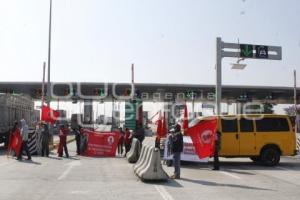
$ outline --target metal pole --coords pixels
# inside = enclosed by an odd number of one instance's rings
[[[132,72],[131,76],[132,80],[132,84],[134,84],[134,63],[132,63],[131,72]]]
[[[195,110],[194,112],[195,102],[194,97],[192,97],[192,119],[196,118],[195,117]]]
[[[216,40],[216,87],[215,91],[216,99],[216,114],[219,115],[221,114],[221,108],[222,90],[222,71],[221,67],[222,63],[222,43],[221,38],[218,37]]]
[[[48,38],[49,36],[48,45],[48,75],[47,92],[47,104],[50,108],[51,96],[51,89],[50,74],[51,58],[51,31],[52,25],[51,27],[52,23],[52,0],[50,0],[50,5],[49,22],[49,34]]]
[[[297,83],[296,70],[294,70],[294,102],[295,118],[295,131],[297,134],[297,112],[298,114],[297,109]]]
[[[46,66],[46,62],[44,62],[43,65],[43,72],[42,87],[42,97],[41,102],[42,100],[41,105],[42,107],[44,105],[45,97],[45,93],[44,95],[45,91],[45,74]]]
[[[114,114],[115,115],[114,99],[113,97],[112,100],[112,122],[111,131],[115,130],[113,129],[116,128],[115,125],[115,121],[114,116],[115,118]]]

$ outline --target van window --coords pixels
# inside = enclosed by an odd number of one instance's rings
[[[257,118],[256,123],[256,127],[258,132],[265,132],[282,131],[289,131],[289,128],[288,123],[286,118],[265,118],[258,120]]]
[[[245,119],[246,118],[241,118],[240,121],[240,131],[243,132],[253,132],[254,129],[253,124],[253,120]]]
[[[221,120],[222,128],[222,132],[237,132],[237,119],[223,119]]]

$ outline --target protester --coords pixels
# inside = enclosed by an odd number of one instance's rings
[[[121,155],[122,157],[123,153],[124,139],[125,134],[123,130],[121,129],[123,128],[119,128],[119,135],[118,150],[118,155]]]
[[[13,150],[13,156],[14,156],[18,157],[22,146],[20,131],[19,126],[18,128],[18,123],[19,122],[15,121],[9,137],[8,154],[9,156]]]
[[[64,126],[66,125],[62,125],[60,126],[59,135],[60,140],[59,143],[58,152],[58,156],[61,157],[63,156],[63,151],[65,151],[66,157],[69,158],[68,150],[67,145],[67,136],[69,132],[68,128],[66,127]]]
[[[172,138],[172,147],[173,157],[173,161],[175,172],[174,170],[174,175],[171,176],[171,178],[176,179],[180,179],[180,167],[181,153],[183,150],[183,137],[181,133],[181,127],[178,123],[175,127],[175,132]]]
[[[80,155],[81,151],[80,152],[81,138],[81,131],[82,127],[80,126],[78,126],[78,128],[73,129],[74,135],[75,133],[76,147],[76,151],[77,155]]]
[[[219,170],[220,166],[219,161],[219,152],[221,148],[221,132],[219,131],[217,131],[215,135],[215,144],[214,155],[213,170]]]
[[[125,131],[124,143],[125,145],[125,157],[129,151],[131,147],[131,140],[132,136],[128,128],[126,128]]]
[[[36,125],[35,134],[36,134],[36,138],[37,152],[38,155],[42,155],[42,141],[43,137],[42,139],[43,135],[42,137],[43,131],[43,127],[42,122],[38,122]]]
[[[28,125],[27,125],[25,120],[23,118],[21,121],[21,131],[20,129],[22,140],[22,145],[21,150],[18,156],[18,160],[22,160],[22,151],[25,151],[27,155],[27,160],[31,160],[31,155],[29,151],[28,144],[29,135],[27,134],[29,134]]]
[[[44,156],[49,157],[49,144],[50,136],[48,124],[44,123],[43,125],[42,123],[43,128],[42,133],[42,145],[41,156],[44,157]]]
[[[136,138],[142,143],[145,137],[145,132],[143,127],[141,123],[138,123],[136,131],[134,135],[135,139]]]
[[[155,148],[161,149],[160,148],[160,138],[161,140],[160,136],[156,136],[155,141]]]

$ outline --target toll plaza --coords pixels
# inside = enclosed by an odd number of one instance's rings
[[[172,164],[164,149],[159,150],[155,148],[155,140],[157,132],[157,121],[162,115],[166,119],[168,131],[176,121],[182,123],[185,104],[193,111],[189,115],[190,120],[201,117],[205,111],[215,113],[213,86],[136,84],[106,84],[53,83],[53,90],[52,103],[65,112],[66,121],[70,120],[70,127],[74,126],[75,122],[83,126],[89,136],[88,150],[80,156],[76,156],[75,142],[70,141],[69,148],[71,159],[48,159],[40,157],[34,157],[32,162],[15,163],[13,159],[6,159],[5,151],[1,151],[1,174],[4,190],[3,197],[13,195],[12,185],[25,184],[28,191],[17,198],[33,198],[46,197],[50,199],[59,198],[93,198],[104,197],[109,199],[114,198],[121,198],[128,199],[134,197],[147,198],[180,199],[187,196],[192,199],[198,199],[199,188],[202,196],[224,196],[242,198],[251,194],[251,198],[260,198],[262,194],[276,199],[283,198],[283,191],[287,192],[292,196],[297,196],[298,180],[299,156],[282,157],[279,165],[268,167],[252,161],[248,158],[221,158],[221,170],[212,172],[212,157],[197,162],[195,153],[192,160],[188,151],[182,162],[182,178],[178,180],[172,180],[168,178],[173,172]],[[264,104],[292,104],[293,88],[278,88],[223,86],[222,106],[224,111],[240,113],[247,112],[249,102]],[[118,135],[111,135],[122,126],[135,132],[139,123],[142,123],[147,132],[143,145],[134,139],[126,158],[115,153],[118,139]],[[41,83],[0,83],[0,89],[12,87],[14,91],[24,93],[38,100],[37,91]],[[79,107],[75,113],[66,109],[68,104]],[[17,172],[12,175],[2,173],[10,169]],[[24,177],[23,181],[7,181],[18,177]],[[191,138],[185,138],[185,142],[192,145]],[[112,145],[112,149],[103,149],[105,144],[109,146]],[[255,108],[255,112],[263,112],[260,107]],[[55,150],[50,154],[50,158],[55,156]],[[28,178],[32,176],[39,177],[33,180]],[[167,140],[162,140],[160,144],[162,148],[162,144]],[[48,187],[39,187],[46,183]],[[40,105],[40,101],[36,101],[36,105]],[[27,84],[26,88],[19,86]],[[159,107],[152,106],[160,103]],[[136,95],[131,95],[134,90]],[[73,119],[68,119],[68,115]],[[37,193],[29,192],[33,190]],[[109,194],[108,190],[113,190]]]
[[[106,1],[63,1],[51,0],[35,2],[29,0],[24,3],[3,0],[0,4],[0,61],[1,69],[0,94],[0,200],[66,200],[87,199],[128,200],[137,199],[154,200],[211,199],[280,200],[284,199],[295,200],[300,198],[300,108],[297,101],[300,96],[300,90],[297,86],[298,42],[299,29],[296,15],[299,4],[294,2],[284,3],[269,3],[242,1],[230,2],[190,2],[128,1],[124,2]],[[244,74],[226,70],[229,65],[234,70],[250,70]],[[127,76],[125,66],[131,64],[131,81]],[[40,78],[35,68],[38,61],[43,72]],[[47,37],[47,49],[45,45],[45,29]]]

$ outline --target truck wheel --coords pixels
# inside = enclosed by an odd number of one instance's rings
[[[262,159],[258,156],[254,156],[249,158],[254,162],[260,162],[261,160]]]
[[[278,164],[280,160],[280,151],[278,149],[271,147],[264,149],[261,154],[261,160],[264,165],[269,166],[274,166]]]
[[[166,165],[169,167],[171,167],[173,163],[173,161],[171,160],[166,160]]]

